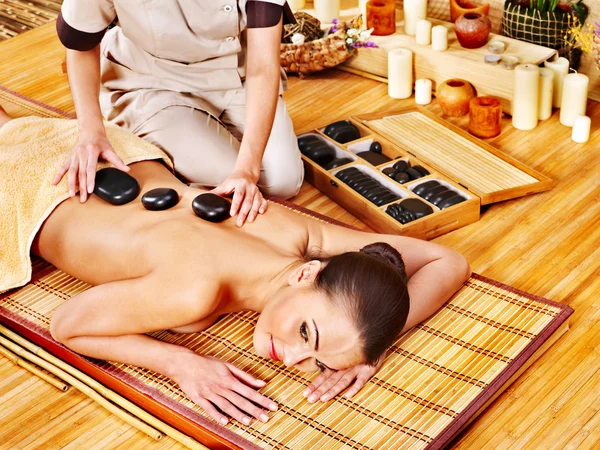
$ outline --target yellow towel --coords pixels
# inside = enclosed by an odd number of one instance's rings
[[[69,198],[66,176],[56,187],[50,183],[60,167],[77,143],[78,133],[76,121],[63,119],[47,119],[35,117],[13,119],[0,129],[0,292],[25,285],[31,278],[31,270],[30,249],[36,234],[45,220],[60,203]],[[107,136],[114,149],[126,165],[145,160],[162,159],[172,168],[171,160],[160,149],[125,130],[106,123]],[[99,163],[98,170],[110,165],[106,163]]]

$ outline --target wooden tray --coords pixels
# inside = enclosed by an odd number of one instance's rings
[[[480,216],[480,206],[551,189],[553,185],[552,180],[541,174],[420,107],[410,107],[389,113],[378,113],[355,116],[348,118],[360,130],[360,139],[344,144],[337,143],[326,136],[323,132],[324,127],[299,134],[299,137],[309,134],[317,134],[337,149],[337,157],[350,157],[354,162],[329,170],[325,169],[303,155],[305,166],[305,179],[326,195],[378,232],[407,235],[424,239],[430,239],[477,221]],[[395,162],[373,166],[355,154],[367,150],[373,140],[381,143],[384,154],[393,160],[402,159],[408,160],[411,165],[421,165],[429,171],[429,175],[402,185],[383,174],[382,170]],[[338,172],[351,166],[355,167],[376,179],[400,196],[400,200],[378,207],[359,194],[335,176]],[[441,210],[415,194],[412,190],[418,185],[429,180],[437,180],[464,196],[467,200],[451,207]],[[416,198],[429,204],[434,209],[434,213],[403,225],[386,213],[386,208],[393,203],[401,202],[404,198]]]
[[[452,78],[460,78],[465,79],[474,85],[478,94],[496,96],[502,100],[504,113],[510,114],[513,95],[514,71],[502,69],[501,65],[491,66],[484,62],[485,55],[489,54],[487,45],[479,49],[467,50],[459,44],[454,31],[454,24],[434,19],[428,18],[434,25],[445,25],[448,29],[448,49],[443,52],[434,51],[431,47],[417,44],[414,37],[403,34],[403,12],[397,9],[397,33],[389,36],[373,36],[372,40],[379,46],[373,49],[364,48],[357,52],[357,56],[351,58],[339,67],[342,71],[346,67],[353,69],[353,73],[366,73],[387,79],[388,71],[387,54],[392,49],[401,47],[410,49],[414,54],[414,69],[415,79],[424,78],[432,80],[435,85]],[[551,58],[556,54],[554,50],[491,33],[490,40],[505,42],[506,48],[504,55],[516,56],[521,63],[529,63],[537,65]]]

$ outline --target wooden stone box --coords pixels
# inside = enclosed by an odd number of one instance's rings
[[[362,115],[346,118],[359,129],[360,139],[341,144],[324,135],[324,127],[300,133],[298,137],[314,134],[319,136],[335,149],[336,158],[347,157],[352,161],[329,171],[303,155],[307,181],[369,226],[377,232],[404,235],[425,239],[431,239],[479,220],[481,206],[551,189],[553,184],[552,180],[532,169],[420,107],[409,107],[394,112]],[[376,206],[337,177],[340,172],[352,166],[374,179],[401,198],[381,206]],[[417,186],[429,180],[435,180],[466,198],[463,202],[444,209],[439,208],[413,192]],[[386,210],[391,204],[401,202],[407,198],[417,198],[432,207],[433,213],[404,224],[387,214]],[[383,170],[401,159],[408,161],[410,166],[421,165],[431,174],[402,184],[384,174]],[[391,158],[391,162],[374,166],[356,154],[369,149],[374,140],[381,144],[383,154]]]

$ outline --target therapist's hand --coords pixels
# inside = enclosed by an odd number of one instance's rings
[[[72,197],[76,195],[78,185],[80,193],[80,202],[85,202],[94,189],[94,185],[98,160],[101,158],[111,163],[118,169],[127,172],[130,170],[122,161],[111,146],[106,136],[105,132],[100,131],[94,132],[81,131],[78,143],[71,154],[60,168],[52,182],[55,185],[59,183],[65,174],[67,173],[69,194]]]
[[[247,171],[239,170],[234,170],[234,172],[220,185],[215,188],[211,192],[218,195],[225,196],[229,195],[233,192],[233,196],[230,213],[232,217],[238,216],[236,223],[239,228],[247,221],[250,223],[254,222],[258,214],[263,214],[267,208],[267,201],[263,198],[262,194],[257,186],[258,176]]]

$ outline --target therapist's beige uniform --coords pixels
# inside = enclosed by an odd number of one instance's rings
[[[68,41],[81,42],[87,38],[101,37],[101,79],[100,106],[106,119],[129,130],[161,147],[172,158],[176,171],[189,181],[216,187],[230,175],[235,164],[244,129],[245,117],[246,15],[247,0],[64,0],[57,30],[62,41],[69,49]],[[275,119],[262,161],[261,174],[258,185],[265,194],[288,198],[299,192],[303,177],[303,167],[292,123],[281,95],[288,86],[283,70]],[[116,16],[119,25],[103,33]],[[266,2],[282,5],[284,1],[273,0]]]

